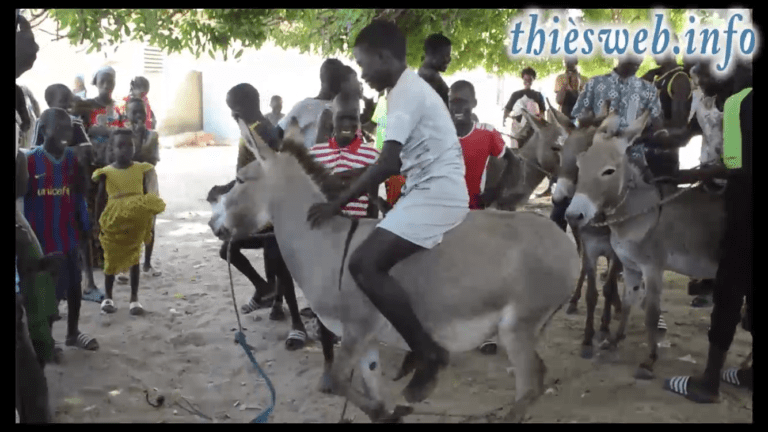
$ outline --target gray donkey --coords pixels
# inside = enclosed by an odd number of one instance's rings
[[[462,224],[445,234],[441,244],[397,264],[391,271],[408,293],[415,312],[426,329],[437,342],[453,352],[472,351],[496,331],[515,369],[516,393],[514,416],[518,417],[543,392],[545,367],[536,350],[536,344],[545,325],[568,300],[571,285],[578,275],[579,258],[571,240],[549,220],[536,214],[482,210],[471,212]],[[242,134],[258,160],[241,169],[228,200],[223,234],[235,239],[247,236],[272,224],[287,266],[303,290],[312,309],[330,330],[342,336],[341,345],[330,372],[334,394],[347,397],[374,421],[398,421],[413,410],[402,405],[388,411],[379,390],[380,367],[368,367],[378,354],[375,341],[408,350],[406,343],[356,285],[346,268],[346,251],[358,247],[375,226],[377,220],[360,220],[356,231],[352,230],[353,221],[338,215],[318,229],[310,229],[305,217],[311,205],[327,200],[329,172],[311,157],[301,143],[295,122],[288,127],[279,154],[272,150],[240,121]],[[349,373],[357,363],[364,383],[363,392],[352,387]]]
[[[723,197],[707,193],[698,188],[691,190],[679,190],[674,186],[657,187],[650,175],[642,153],[632,143],[641,135],[649,116],[646,112],[621,134],[616,134],[614,113],[605,120],[603,129],[596,134],[594,144],[585,152],[579,155],[577,162],[580,174],[575,195],[566,213],[569,222],[582,228],[601,215],[606,215],[611,232],[611,245],[624,266],[625,291],[622,300],[623,313],[618,332],[602,347],[613,348],[624,337],[626,325],[632,305],[644,294],[645,319],[650,355],[640,366],[635,374],[636,378],[649,379],[653,378],[653,366],[658,357],[658,341],[661,293],[664,271],[669,270],[695,278],[707,279],[715,277],[718,264],[719,245],[723,234],[725,212]]]

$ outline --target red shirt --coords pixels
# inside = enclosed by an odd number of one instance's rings
[[[369,144],[364,144],[359,133],[354,141],[347,146],[342,148],[337,145],[335,138],[331,138],[327,144],[316,144],[310,149],[310,153],[316,160],[324,165],[333,173],[343,172],[347,170],[365,167],[374,164],[378,158],[379,154],[377,149]],[[368,203],[368,198],[366,194],[358,199],[349,203],[343,210],[344,214],[354,217],[364,217],[367,215]]]
[[[479,197],[481,190],[481,186],[489,157],[501,157],[505,150],[505,145],[500,133],[494,129],[491,125],[475,123],[471,131],[465,136],[459,139],[463,150],[465,165],[465,178],[470,198],[469,209],[482,209]]]

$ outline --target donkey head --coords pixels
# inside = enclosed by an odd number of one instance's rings
[[[225,217],[222,224],[216,227],[212,226],[217,236],[235,240],[246,238],[267,228],[272,222],[269,210],[269,206],[274,190],[274,175],[270,175],[278,161],[279,154],[272,150],[258,134],[251,131],[243,120],[239,118],[238,122],[245,145],[254,155],[256,160],[243,167],[238,171],[235,183],[227,194],[224,204]],[[297,139],[303,142],[297,121],[293,119],[285,132],[284,141]]]
[[[622,132],[612,132],[616,134],[607,139],[605,137],[610,134],[613,120],[610,115],[596,132],[594,142],[589,149],[577,156],[579,179],[574,197],[566,212],[566,217],[573,226],[582,227],[592,220],[596,215],[619,204],[626,190],[641,180],[643,163],[632,163],[639,148],[631,145],[640,135],[648,119],[647,111]],[[601,131],[604,135],[598,138]]]

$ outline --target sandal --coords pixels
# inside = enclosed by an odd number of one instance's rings
[[[141,304],[137,301],[138,302],[131,302],[129,306],[129,312],[130,314],[135,316],[142,315],[144,314],[144,310]]]
[[[665,380],[663,387],[664,389],[684,397],[696,403],[716,403],[720,400],[718,395],[714,395],[696,392],[694,387],[693,389],[689,388],[689,381],[691,377],[687,376],[680,376]]]
[[[74,338],[68,337],[65,342],[67,346],[75,346],[81,349],[92,351],[98,351],[99,345],[96,339],[84,333],[80,333]]]
[[[97,288],[89,290],[82,293],[82,300],[95,302],[100,303],[106,298],[103,292]]]
[[[265,308],[271,307],[276,297],[276,291],[266,295],[259,298],[253,297],[250,300],[248,304],[242,306],[241,310],[243,314],[248,314],[257,310]]]
[[[286,340],[286,349],[293,351],[298,350],[304,348],[306,342],[307,336],[305,332],[298,330],[292,330]]]
[[[487,340],[489,341],[486,341],[478,347],[478,350],[482,353],[486,355],[495,355],[497,352],[497,343],[491,340]]]
[[[116,312],[117,309],[112,299],[105,299],[101,304],[101,311],[105,313],[110,314]]]
[[[667,326],[663,318],[660,314],[659,319],[657,326],[658,331],[665,332],[667,331]]]
[[[722,372],[721,379],[725,382],[739,388],[747,388],[752,390],[751,381],[748,376],[749,372],[750,371],[742,369],[736,368],[730,368]]]
[[[142,271],[145,273],[151,273],[149,274],[153,277],[158,277],[162,275],[162,271],[158,270],[155,270],[152,266],[148,267],[150,268],[142,267]]]

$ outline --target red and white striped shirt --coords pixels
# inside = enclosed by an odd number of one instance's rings
[[[339,147],[336,142],[335,138],[331,138],[328,143],[316,144],[310,149],[310,153],[317,161],[321,163],[334,174],[352,169],[362,168],[374,164],[378,158],[380,152],[371,144],[363,143],[362,139],[359,134],[347,147]],[[343,209],[343,213],[352,217],[366,217],[369,201],[367,195],[364,195],[358,199],[351,202]]]

